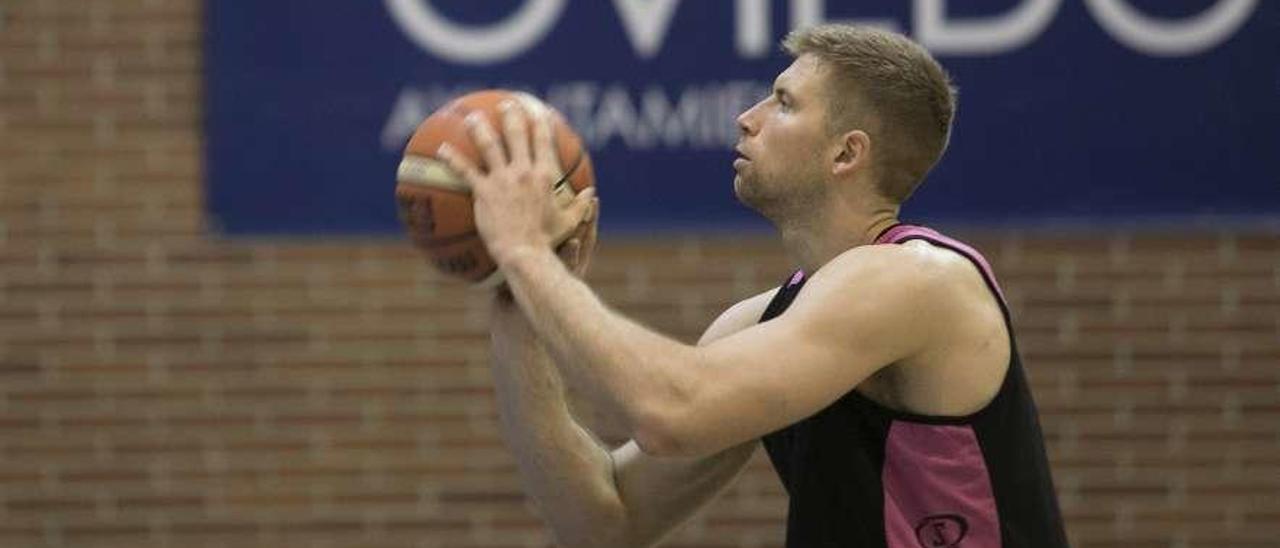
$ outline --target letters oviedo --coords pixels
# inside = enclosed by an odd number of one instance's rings
[[[672,31],[684,8],[685,16],[714,14],[725,19],[705,39],[731,41],[738,65],[763,60],[777,52],[777,40],[790,28],[835,21],[878,25],[910,34],[940,56],[991,57],[1013,54],[1035,42],[1064,10],[1064,0],[1021,0],[1003,12],[978,16],[956,15],[949,0],[912,0],[901,18],[829,19],[827,0],[787,0],[784,9],[774,10],[776,0],[732,0],[714,12],[681,0],[577,0],[595,5],[572,4],[570,0],[523,0],[499,3],[510,8],[483,23],[462,22],[450,17],[441,0],[384,0],[385,8],[405,38],[435,61],[467,72],[469,81],[439,73],[428,81],[407,82],[392,105],[380,135],[385,151],[397,150],[423,117],[452,97],[476,88],[495,86],[523,88],[540,95],[567,115],[593,150],[618,142],[629,150],[726,150],[738,138],[733,117],[769,92],[769,81],[679,74],[671,80],[647,83],[605,78],[592,80],[543,78],[536,82],[513,79],[503,71],[485,72],[487,67],[519,60],[552,36],[572,10],[591,9],[599,26],[591,31],[598,35],[624,36],[634,57],[616,60],[619,64],[643,63],[660,55],[698,47]],[[1126,0],[1082,0],[1089,17],[1116,42],[1144,57],[1191,56],[1211,50],[1231,38],[1255,13],[1259,0],[1202,0],[1208,7],[1188,16],[1173,18],[1149,15]],[[785,12],[787,21],[775,21],[775,14]],[[592,41],[585,38],[581,47],[590,49]],[[832,5],[848,11],[849,5]]]
[[[482,65],[511,60],[531,48],[555,28],[570,0],[526,0],[507,17],[496,23],[482,26],[464,25],[450,20],[434,7],[431,0],[383,0],[396,23],[407,36],[432,55],[459,64]],[[948,0],[912,0],[912,15],[910,23],[890,19],[842,20],[884,26],[910,34],[938,55],[997,55],[1018,49],[1035,40],[1058,14],[1063,0],[1022,0],[1004,13],[979,17],[948,17]],[[1193,55],[1215,47],[1231,37],[1255,11],[1259,0],[1220,0],[1198,14],[1175,21],[1151,16],[1132,5],[1129,0],[1082,0],[1096,23],[1118,42],[1142,54],[1161,57]],[[683,0],[611,0],[626,34],[640,59],[651,58],[660,50]],[[735,48],[743,58],[755,58],[769,55],[775,39],[770,0],[733,0],[732,7],[736,27]],[[826,22],[826,0],[789,0],[791,28]]]

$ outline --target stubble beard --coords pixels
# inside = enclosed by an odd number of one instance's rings
[[[753,209],[766,218],[770,218],[769,211],[769,202],[758,178],[754,173],[744,172],[736,174],[734,182],[734,191],[738,201],[747,207]]]
[[[816,194],[822,185],[812,181],[805,182],[805,174],[797,173],[791,175],[792,180],[786,181],[779,177],[771,178],[764,174],[751,170],[746,170],[735,177],[734,190],[739,202],[752,209],[778,227],[794,222],[800,218],[813,215],[824,198]]]
[[[782,226],[789,218],[797,213],[792,202],[797,197],[790,194],[785,187],[777,181],[763,181],[760,177],[740,176],[735,187],[739,201],[756,212],[776,227]]]

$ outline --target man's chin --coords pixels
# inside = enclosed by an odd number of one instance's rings
[[[747,183],[740,174],[734,176],[733,187],[734,193],[739,202],[744,204],[750,206]]]
[[[755,195],[755,190],[751,182],[740,175],[736,175],[734,181],[734,192],[738,201],[745,206],[758,212],[760,211],[758,200],[759,196]]]

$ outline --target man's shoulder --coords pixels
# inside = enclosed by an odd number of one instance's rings
[[[847,330],[852,326],[861,331],[885,331],[907,338],[929,338],[931,333],[969,317],[975,303],[987,303],[991,297],[976,266],[964,256],[949,249],[922,241],[906,243],[862,246],[848,250],[818,269],[797,297],[791,308],[809,324],[835,326]]]
[[[873,290],[891,287],[908,288],[914,291],[943,288],[960,282],[973,271],[974,267],[966,257],[950,249],[921,240],[914,240],[905,243],[869,245],[852,248],[837,256],[817,271],[813,276],[814,282],[823,279],[829,283],[857,286]]]

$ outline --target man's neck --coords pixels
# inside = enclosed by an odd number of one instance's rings
[[[858,215],[815,215],[804,222],[793,223],[789,226],[779,226],[784,245],[788,252],[807,274],[811,274],[835,257],[852,248],[873,243],[879,235],[898,222],[896,209],[884,209]]]

